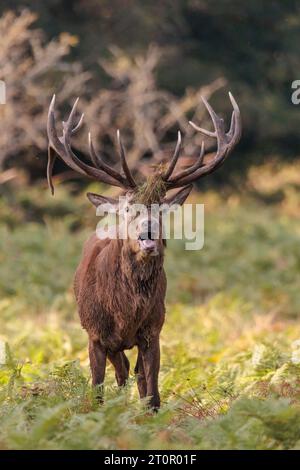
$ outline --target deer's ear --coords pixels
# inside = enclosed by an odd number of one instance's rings
[[[163,200],[163,203],[168,205],[171,206],[176,204],[177,205],[181,205],[183,204],[190,193],[193,187],[193,184],[191,184],[179,190],[178,192],[171,196]]]
[[[89,200],[96,208],[101,205],[106,204],[116,205],[118,202],[117,200],[109,197],[103,196],[93,193],[88,192],[87,195],[87,197]]]

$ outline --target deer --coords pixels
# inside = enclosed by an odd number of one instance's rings
[[[179,131],[175,150],[169,163],[159,164],[143,185],[143,190],[128,166],[125,149],[118,130],[117,142],[122,171],[118,171],[97,153],[89,132],[89,164],[73,152],[71,138],[81,127],[83,120],[83,113],[79,119],[76,115],[78,99],[75,101],[67,120],[62,122],[62,135],[58,135],[55,118],[55,94],[53,97],[48,111],[47,131],[49,144],[48,149],[47,181],[53,195],[54,189],[52,178],[53,168],[57,156],[74,171],[96,181],[120,188],[124,197],[121,207],[117,199],[89,192],[86,197],[97,209],[107,202],[120,213],[130,214],[130,208],[142,196],[148,212],[134,227],[135,236],[122,239],[118,238],[99,238],[96,233],[92,234],[83,247],[81,260],[76,271],[74,281],[74,290],[81,324],[87,333],[92,385],[98,392],[99,403],[103,403],[103,388],[107,359],[114,368],[117,385],[122,388],[128,380],[130,365],[125,351],[137,346],[137,358],[134,370],[140,398],[145,399],[149,408],[157,412],[160,406],[160,397],[158,384],[160,364],[160,335],[165,319],[165,300],[167,281],[163,265],[166,242],[163,236],[161,217],[152,215],[149,208],[153,201],[159,205],[183,205],[197,180],[212,173],[220,167],[241,138],[241,118],[239,106],[230,92],[229,97],[233,108],[229,130],[226,133],[224,120],[217,115],[206,99],[201,98],[211,118],[214,127],[213,131],[203,129],[190,120],[191,127],[205,136],[216,139],[216,148],[211,158],[205,159],[206,152],[204,140],[202,142],[199,157],[188,167],[175,172],[181,148],[181,135]],[[134,216],[128,215],[128,223],[135,223]],[[170,196],[168,192],[175,189]]]

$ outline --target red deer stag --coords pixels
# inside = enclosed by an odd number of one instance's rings
[[[98,386],[100,402],[102,399],[102,385],[104,380],[107,357],[113,365],[118,385],[123,387],[129,375],[129,362],[123,350],[137,346],[138,350],[137,362],[135,368],[139,393],[141,398],[148,397],[150,407],[156,411],[160,405],[160,399],[158,387],[158,378],[160,363],[160,353],[159,338],[165,316],[165,306],[166,278],[163,266],[165,240],[163,240],[160,217],[154,219],[149,215],[136,225],[136,236],[128,239],[99,239],[95,233],[89,238],[84,247],[81,261],[76,272],[74,286],[81,324],[88,334],[89,340],[89,354],[93,385]],[[231,94],[229,95],[233,108],[230,129],[226,133],[223,119],[219,118],[207,101],[203,99],[214,125],[214,131],[208,131],[190,123],[198,131],[207,136],[217,138],[217,149],[215,155],[205,162],[205,148],[203,142],[199,158],[193,165],[174,174],[175,167],[180,153],[181,137],[179,132],[176,148],[169,165],[160,164],[143,186],[137,184],[127,164],[124,148],[118,131],[117,138],[123,174],[106,164],[96,152],[89,134],[90,164],[86,163],[76,156],[71,147],[71,136],[80,128],[83,116],[77,121],[75,116],[77,99],[72,109],[67,121],[62,123],[63,127],[62,136],[58,136],[55,124],[54,108],[55,100],[54,95],[49,110],[47,127],[49,146],[47,176],[49,185],[53,194],[52,172],[56,154],[74,171],[98,181],[123,188],[125,204],[120,208],[117,200],[92,193],[87,194],[88,199],[96,207],[108,202],[116,205],[116,210],[130,211],[132,202],[142,202],[148,207],[151,203],[183,204],[190,192],[195,181],[219,168],[239,140],[241,133],[241,123],[239,107]],[[174,196],[167,198],[166,192],[175,188],[181,188]],[[160,235],[154,237],[153,232],[158,230]]]

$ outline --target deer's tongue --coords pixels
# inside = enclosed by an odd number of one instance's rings
[[[149,250],[154,249],[156,247],[156,243],[155,240],[147,239],[142,239],[144,240],[139,240],[140,245],[142,249]]]

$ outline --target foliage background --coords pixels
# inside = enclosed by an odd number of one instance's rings
[[[7,105],[0,105],[1,132],[0,141],[0,449],[98,449],[109,448],[291,449],[300,448],[300,363],[299,290],[300,272],[298,215],[300,206],[298,107],[291,103],[291,82],[299,78],[299,4],[295,1],[254,1],[248,4],[234,0],[184,0],[153,2],[133,0],[13,1],[1,1],[0,79],[7,83]],[[111,189],[80,179],[60,165],[56,165],[56,198],[51,198],[45,183],[46,149],[45,120],[51,93],[57,91],[60,115],[64,115],[75,97],[80,94],[86,120],[107,160],[114,164],[114,131],[122,127],[133,168],[146,169],[147,159],[161,148],[166,159],[172,149],[178,126],[186,136],[183,159],[196,157],[199,142],[185,124],[191,114],[208,125],[198,94],[210,97],[215,109],[229,119],[228,88],[233,92],[241,108],[244,128],[242,142],[220,171],[200,184],[189,201],[205,203],[205,246],[200,252],[185,252],[181,241],[170,241],[165,262],[168,277],[167,318],[162,337],[162,367],[160,379],[163,407],[157,416],[149,416],[138,399],[133,374],[125,390],[116,389],[112,367],[107,370],[106,403],[99,409],[94,399],[88,369],[87,339],[78,322],[71,282],[84,239],[95,227],[96,219],[84,196],[87,189],[111,193]],[[74,145],[85,159],[86,151],[86,129]],[[145,97],[151,95],[150,104],[145,107]],[[133,364],[135,350],[128,353]]]

